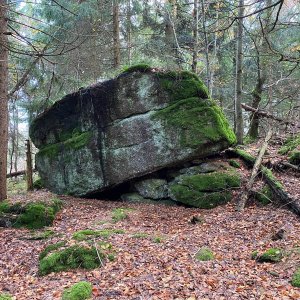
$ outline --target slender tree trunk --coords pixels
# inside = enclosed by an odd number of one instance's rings
[[[0,0],[0,201],[1,201],[7,198],[7,183],[6,179],[7,165],[8,136],[8,64],[7,35],[5,34],[7,31],[7,27],[6,12],[7,6],[6,0]]]
[[[236,132],[237,140],[238,144],[243,144],[243,123],[242,108],[241,104],[242,100],[242,63],[243,55],[242,51],[243,41],[243,27],[244,5],[244,0],[240,0],[239,3],[239,10],[238,14],[239,18],[238,20],[237,41],[236,66],[236,80],[235,103],[235,114],[236,128]]]
[[[131,43],[132,45],[131,36],[131,0],[127,0],[127,47],[128,61],[128,65],[131,65],[132,54]]]
[[[262,99],[263,87],[267,79],[268,67],[267,59],[264,57],[268,51],[268,47],[266,39],[267,38],[269,23],[270,25],[271,13],[271,9],[269,9],[266,17],[264,23],[261,44],[261,50],[256,45],[257,57],[257,80],[255,88],[252,94],[253,97],[251,106],[256,109],[258,109]],[[259,115],[254,112],[251,116],[250,121],[249,136],[253,139],[257,139],[259,135]],[[266,7],[271,6],[273,0],[267,0]]]
[[[193,55],[192,64],[192,71],[195,73],[197,73],[197,69],[198,51],[198,24],[199,20],[198,7],[198,0],[194,0],[194,27],[193,31],[194,43]]]
[[[210,80],[211,76],[210,74],[211,72],[209,56],[209,48],[207,31],[206,26],[206,16],[205,11],[204,0],[201,0],[202,18],[202,26],[204,33],[205,50],[206,68],[206,78],[207,78],[206,82],[209,93],[211,96],[211,91]]]
[[[119,0],[113,0],[113,42],[114,62],[114,67],[116,68],[120,66],[120,37],[119,18]]]
[[[31,144],[30,140],[26,140],[26,174],[27,186],[27,190],[29,191],[33,190],[33,172],[32,161]]]

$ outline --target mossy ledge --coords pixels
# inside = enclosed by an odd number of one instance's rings
[[[85,300],[91,298],[92,294],[92,284],[88,282],[84,281],[82,281],[75,284],[69,288],[64,291],[62,295],[62,300]]]
[[[37,155],[40,156],[47,156],[45,157],[53,158],[57,156],[60,152],[66,149],[70,149],[77,150],[82,148],[86,146],[91,140],[92,136],[92,132],[84,132],[82,133],[76,133],[66,140],[62,142],[45,146],[40,149]]]
[[[219,106],[209,99],[203,100],[202,99],[193,97],[193,98],[184,99],[154,113],[152,117],[155,120],[161,121],[165,127],[175,127],[180,137],[180,144],[185,147],[196,148],[204,142],[202,141],[207,141],[207,144],[222,141],[226,141],[230,146],[236,142],[236,137],[224,116]]]

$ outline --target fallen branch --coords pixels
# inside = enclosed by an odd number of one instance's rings
[[[26,175],[26,170],[20,170],[22,171],[13,172],[6,175],[6,179],[7,178],[17,177],[22,175]],[[33,172],[35,172],[38,170],[34,169]]]
[[[236,208],[238,211],[242,211],[244,208],[248,199],[249,193],[251,190],[261,165],[263,156],[264,156],[266,150],[269,142],[272,136],[272,129],[270,128],[266,136],[263,144],[259,152],[259,154],[256,160],[255,161],[249,181],[247,182],[246,187],[241,196]]]
[[[278,202],[282,204],[283,207],[286,207],[292,211],[298,216],[300,216],[300,205],[285,191],[283,186],[276,178],[273,174],[271,170],[261,165],[260,170],[263,178],[270,188],[274,197]],[[240,149],[229,149],[225,152],[230,156],[239,157],[244,161],[247,166],[252,167],[254,166],[256,160],[252,155],[245,151]]]
[[[244,110],[253,112],[254,113],[262,117],[269,118],[275,120],[284,124],[292,125],[293,126],[298,126],[296,127],[300,126],[295,123],[287,120],[285,120],[283,119],[275,116],[263,110],[257,109],[254,108],[250,106],[245,104],[246,103],[242,103],[241,105]]]

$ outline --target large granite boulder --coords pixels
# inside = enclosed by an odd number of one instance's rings
[[[209,99],[206,88],[199,78],[194,74],[187,72],[165,72],[145,67],[139,68],[134,67],[123,73],[116,78],[87,88],[66,96],[34,120],[30,128],[30,137],[39,151],[36,156],[36,166],[46,187],[57,193],[81,196],[90,196],[128,181],[154,172],[167,167],[174,166],[199,158],[214,154],[226,148],[235,142],[235,136],[221,110],[213,100]]]

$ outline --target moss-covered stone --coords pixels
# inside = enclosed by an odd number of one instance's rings
[[[137,72],[144,72],[151,71],[152,67],[147,64],[142,63],[140,64],[133,65],[131,66],[125,67],[122,73]]]
[[[267,185],[263,187],[261,191],[257,192],[255,196],[258,201],[263,205],[266,205],[270,203],[273,196],[272,192],[269,186]]]
[[[300,146],[300,134],[289,138],[284,142],[283,146],[279,149],[278,153],[283,155],[287,154],[295,149],[299,146]]]
[[[195,254],[195,258],[200,261],[209,261],[214,259],[214,255],[211,249],[204,247],[202,248]]]
[[[293,151],[292,151],[289,157],[289,162],[292,164],[296,165],[300,165],[300,151],[295,150]]]
[[[17,214],[16,220],[12,225],[17,228],[24,227],[31,229],[37,229],[42,228],[46,226],[52,225],[56,213],[60,210],[62,206],[62,202],[58,199],[52,199],[52,203],[45,203],[39,202],[31,203],[24,205],[20,203],[11,204],[6,202],[1,203],[0,208],[0,214],[6,213],[11,214],[9,213]]]
[[[83,281],[75,284],[71,287],[65,290],[62,295],[62,300],[85,300],[91,298],[92,294],[92,284],[88,282]]]
[[[177,183],[171,184],[169,188],[170,192],[170,195],[172,199],[191,206],[207,209],[212,208],[225,203],[231,200],[232,196],[230,189],[239,187],[241,183],[241,180],[239,175],[231,170],[230,172],[214,172],[206,174],[199,174],[190,176],[186,175],[181,176],[177,179]]]
[[[85,230],[78,231],[73,234],[73,239],[80,241],[86,240],[93,237],[102,237],[107,238],[114,234],[124,234],[125,232],[124,230],[118,229],[112,229],[94,230],[87,229]]]
[[[104,255],[101,251],[97,251],[95,247],[88,248],[84,246],[76,245],[51,253],[42,258],[39,262],[39,274],[44,275],[48,274],[52,272],[57,272],[64,271],[77,268],[90,269],[98,268],[101,264],[98,255],[99,254],[101,259],[104,259]]]
[[[235,143],[236,139],[235,135],[230,127],[221,110],[213,101],[208,99],[204,100],[195,97],[193,98],[189,98],[179,101],[167,107],[156,112],[152,118],[156,120],[160,120],[166,128],[170,127],[180,135],[180,142],[183,147],[197,148],[201,144],[225,141],[230,145]]]
[[[196,74],[186,71],[177,72],[171,71],[163,72],[157,73],[158,77],[159,77],[162,88],[166,90],[169,94],[174,102],[175,101],[188,98],[195,97],[199,97],[203,99],[209,98],[208,90],[204,83],[200,79]]]
[[[292,280],[291,282],[292,286],[300,288],[300,269],[297,269],[293,275]]]
[[[280,262],[283,256],[283,253],[281,249],[277,248],[271,248],[262,254],[257,256],[256,260],[259,262],[269,262],[273,263]]]

